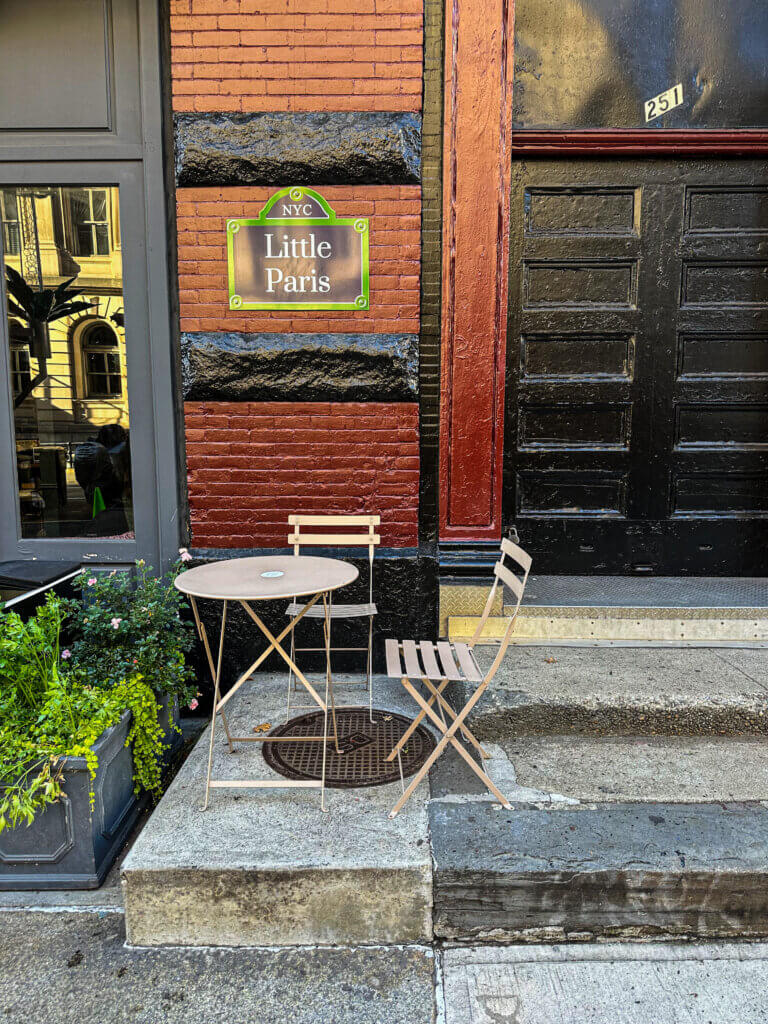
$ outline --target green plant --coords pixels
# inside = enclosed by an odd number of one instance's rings
[[[161,793],[161,759],[164,748],[163,733],[158,721],[158,707],[153,691],[137,672],[106,686],[94,687],[82,674],[62,663],[60,636],[64,613],[62,600],[50,593],[45,604],[26,623],[15,613],[0,613],[0,830],[33,821],[35,814],[62,796],[64,758],[85,757],[92,781],[99,765],[93,746],[106,729],[116,724],[125,710],[131,711],[132,719],[126,743],[133,745],[135,790],[147,789],[157,796]]]
[[[196,695],[196,687],[192,685],[193,674],[184,657],[195,643],[192,624],[181,617],[186,601],[172,583],[182,566],[180,561],[167,576],[157,577],[142,559],[136,564],[135,572],[116,571],[96,573],[85,571],[76,578],[73,585],[82,593],[82,601],[67,600],[68,627],[72,632],[71,663],[94,686],[108,685],[112,681],[139,674],[155,692],[187,703]]]
[[[38,370],[34,377],[26,382],[14,399],[14,408],[19,407],[26,399],[48,376],[47,359],[51,357],[48,324],[92,308],[94,304],[87,301],[73,301],[81,294],[81,290],[69,288],[75,278],[64,281],[54,289],[33,289],[15,269],[6,264],[6,278],[8,309],[9,313],[27,322],[30,330],[30,354],[38,361]]]
[[[15,269],[6,264],[6,277],[8,296],[8,310],[10,315],[19,317],[32,326],[43,323],[50,323],[92,308],[94,303],[86,301],[73,301],[82,294],[82,290],[69,288],[76,278],[64,281],[54,289],[33,289]]]

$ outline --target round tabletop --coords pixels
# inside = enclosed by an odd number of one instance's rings
[[[284,599],[336,590],[354,581],[359,575],[357,568],[345,561],[323,557],[282,555],[235,558],[205,564],[182,573],[175,580],[176,587],[182,592],[194,597],[222,600],[267,600]]]

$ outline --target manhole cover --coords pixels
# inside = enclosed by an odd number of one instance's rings
[[[370,723],[368,707],[337,709],[336,716],[341,754],[337,753],[331,736],[327,745],[326,786],[330,788],[359,788],[381,785],[399,780],[400,773],[397,757],[391,763],[384,760],[411,724],[411,720],[401,715],[381,710],[373,710],[374,725]],[[322,766],[322,742],[263,743],[263,755],[268,765],[279,774],[294,780],[321,780]],[[401,754],[403,776],[413,775],[423,764],[435,747],[434,738],[428,730],[419,726],[410,737]],[[294,718],[273,730],[270,736],[322,736],[324,715],[318,711]]]

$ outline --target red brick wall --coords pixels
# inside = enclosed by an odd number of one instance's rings
[[[188,482],[193,546],[200,547],[286,547],[287,515],[293,512],[381,513],[383,546],[417,546],[419,456],[418,451],[418,406],[408,403],[189,403],[185,406]]]
[[[366,216],[370,218],[370,309],[366,311],[236,311],[228,308],[225,220],[231,217],[256,216],[276,189],[253,187],[207,188],[182,188],[177,190],[181,330],[188,331],[297,332],[335,331],[417,333],[419,328],[420,194],[419,186],[345,186],[320,189],[338,216]]]
[[[422,0],[171,0],[173,104],[176,111],[211,111],[420,110],[421,103],[422,53]]]

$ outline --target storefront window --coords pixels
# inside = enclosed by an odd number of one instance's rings
[[[21,186],[0,189],[0,223],[8,305],[7,332],[14,412],[18,496],[22,537],[98,537],[130,539],[134,538],[130,456],[130,420],[125,374],[126,369],[122,269],[119,226],[119,195],[117,187]]]

